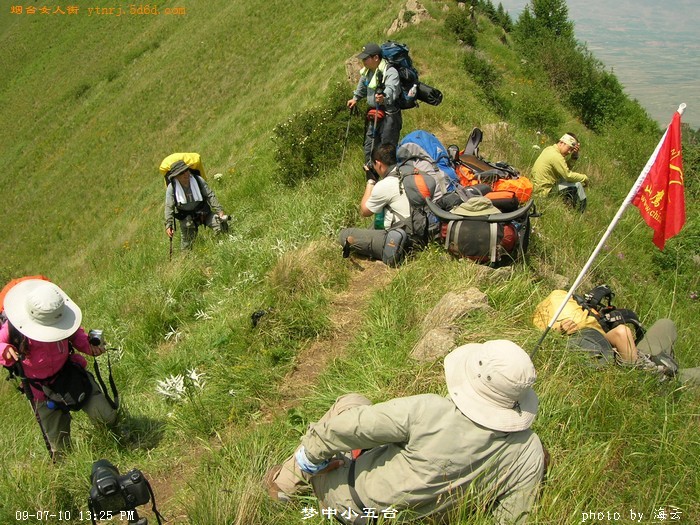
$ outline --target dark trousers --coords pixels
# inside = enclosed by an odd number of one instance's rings
[[[350,236],[349,248],[354,252],[362,256],[368,257],[378,260],[382,260],[383,253],[387,231],[385,230],[376,230],[360,228],[348,228],[341,230],[339,238],[341,245],[345,246],[346,242]]]
[[[398,145],[400,132],[402,128],[402,117],[400,109],[392,113],[386,112],[384,118],[377,121],[376,128],[373,119],[368,119],[366,123],[366,127],[364,144],[365,162],[369,162],[371,159],[372,148],[376,149],[381,145],[385,143],[390,143],[396,146]]]

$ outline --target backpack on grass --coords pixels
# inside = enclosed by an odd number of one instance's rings
[[[532,199],[516,210],[508,213],[503,212],[477,216],[464,216],[446,211],[436,204],[433,200],[427,199],[427,207],[441,223],[440,238],[443,242],[446,250],[457,257],[468,259],[493,266],[501,266],[513,262],[526,253],[528,248],[531,228],[530,221],[530,211],[533,204]]]
[[[201,156],[197,153],[174,153],[164,158],[159,167],[159,172],[164,178],[165,185],[167,186],[170,182],[169,178],[170,171],[173,165],[179,161],[183,161],[188,166],[190,171],[195,175],[205,178],[204,169],[201,160]]]
[[[468,186],[485,183],[490,185],[494,191],[512,191],[521,205],[531,199],[533,188],[532,181],[521,175],[518,169],[504,162],[492,162],[483,158],[479,153],[478,148],[483,136],[482,131],[478,128],[474,128],[471,133],[464,149],[454,160],[456,165],[455,169],[460,183],[464,186]]]
[[[434,134],[422,130],[417,130],[408,134],[401,140],[397,153],[397,158],[400,172],[405,175],[418,172],[427,174],[435,180],[436,186],[432,198],[437,201],[450,192],[454,192],[458,184],[457,175],[452,165],[447,149]]]
[[[437,235],[439,222],[428,208],[426,200],[432,198],[435,193],[436,184],[434,179],[428,174],[418,171],[405,173],[396,168],[389,176],[395,176],[399,178],[399,191],[406,194],[410,208],[410,217],[402,217],[395,213],[401,219],[397,226],[404,229],[410,241],[411,247],[422,248],[426,246],[431,239]]]
[[[596,287],[583,295],[572,294],[573,299],[578,303],[580,307],[588,312],[597,319],[603,330],[607,332],[622,324],[630,324],[634,330],[635,336],[635,344],[638,344],[644,336],[645,330],[635,312],[628,309],[620,309],[612,304],[615,295],[608,285],[603,284]]]

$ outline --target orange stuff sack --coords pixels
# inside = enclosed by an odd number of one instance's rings
[[[514,193],[520,204],[522,204],[530,200],[533,190],[533,184],[527,177],[519,176],[521,177],[510,179],[498,179],[492,186],[495,191],[510,191]]]
[[[47,281],[50,282],[48,278],[42,275],[34,275],[32,276],[27,276],[13,279],[6,284],[0,292],[0,312],[4,311],[4,300],[9,290],[22,281],[34,279]]]

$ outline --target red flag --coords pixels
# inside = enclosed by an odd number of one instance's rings
[[[633,200],[633,204],[638,207],[644,220],[654,231],[653,242],[659,249],[663,250],[666,240],[679,233],[685,222],[684,178],[683,174],[681,140],[681,114],[676,111],[670,124],[651,158],[645,168],[647,174],[638,192]]]

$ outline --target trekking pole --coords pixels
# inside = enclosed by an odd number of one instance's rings
[[[346,151],[349,132],[352,116],[356,109],[356,105],[349,109],[349,116],[345,135],[343,148],[341,158],[340,166],[342,167]]]
[[[33,394],[29,380],[26,376],[20,361],[25,356],[21,353],[20,358],[15,364],[10,377],[13,375],[19,377],[22,383],[22,390],[29,402],[42,434],[43,439],[52,462],[56,462],[56,458],[52,450],[51,444],[39,414],[36,401]]]
[[[173,261],[172,260],[173,248],[173,238],[175,231],[175,223],[173,220],[173,234],[169,236],[169,262]]]

